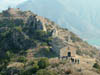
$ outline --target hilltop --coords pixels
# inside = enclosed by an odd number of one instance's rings
[[[100,51],[94,47],[90,45],[85,41],[84,41],[79,37],[69,30],[64,28],[62,28],[58,25],[46,18],[39,16],[35,14],[30,11],[21,11],[18,7],[17,9],[9,8],[9,9],[4,11],[1,13],[0,14],[0,55],[0,60],[2,61],[0,66],[0,70],[3,75],[3,73],[5,69],[8,75],[10,71],[14,71],[14,72],[18,71],[19,73],[20,69],[26,68],[24,69],[27,70],[30,66],[30,61],[37,61],[41,59],[41,57],[45,57],[49,59],[49,61],[50,61],[54,62],[52,60],[57,61],[55,60],[59,61],[56,63],[63,62],[58,59],[58,58],[60,55],[60,51],[62,48],[66,48],[68,45],[66,44],[70,43],[74,45],[76,52],[76,56],[82,60],[83,65],[91,66],[98,61],[99,61],[99,55]],[[56,70],[57,72],[60,70],[55,67],[55,72]],[[49,69],[54,69],[54,68],[49,68],[52,66],[50,66],[46,68]],[[76,68],[75,71],[76,73],[77,71],[77,67],[75,67],[72,69]],[[65,62],[66,65],[70,64],[70,63]],[[61,65],[63,66],[65,65],[60,64],[58,67],[62,66]],[[37,62],[33,62],[32,64],[36,63]],[[69,39],[69,35],[70,37],[70,42]],[[36,66],[35,64],[35,68],[37,68]],[[91,64],[86,63],[88,62]],[[62,74],[62,71],[61,73],[58,74]],[[85,63],[85,64],[83,63],[84,61]],[[92,60],[92,63],[89,62],[91,62]],[[80,67],[82,66],[81,64]],[[17,69],[14,68],[16,67]],[[66,70],[69,68],[65,69]],[[19,65],[21,66],[18,66]],[[15,69],[12,69],[13,68]],[[37,69],[36,70],[37,72]]]

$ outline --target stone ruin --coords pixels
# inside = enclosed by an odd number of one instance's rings
[[[72,44],[72,40],[70,40],[70,39],[70,35],[68,40],[69,40],[68,42],[70,43],[66,44],[66,46],[60,50],[60,57],[58,57],[62,60],[65,60],[63,59],[68,60],[66,59],[70,60],[70,62],[74,63],[78,63],[79,65],[80,61],[80,60],[76,58],[76,47]]]

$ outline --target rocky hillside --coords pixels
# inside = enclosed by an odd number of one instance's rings
[[[4,64],[6,64],[6,68],[8,64],[8,67],[10,63],[15,62],[23,61],[25,62],[27,61],[22,59],[25,59],[30,60],[34,58],[41,57],[49,57],[47,58],[58,57],[59,55],[59,50],[67,46],[68,43],[72,43],[77,50],[76,50],[76,54],[80,56],[84,56],[92,58],[96,58],[99,57],[99,50],[98,50],[94,47],[93,47],[86,42],[79,38],[78,36],[71,32],[67,29],[62,28],[58,25],[46,18],[40,17],[42,16],[36,16],[38,15],[34,14],[30,11],[21,11],[20,9],[16,9],[10,8],[9,9],[4,11],[1,13],[0,14],[0,54],[0,60],[2,61],[0,67],[4,66]],[[69,37],[70,35],[71,42],[69,41]],[[1,71],[2,71],[2,67],[0,70]]]
[[[39,35],[39,31],[47,33],[47,35],[44,34],[44,33],[38,36],[41,36],[46,35],[43,37],[47,38],[48,37],[52,37],[52,42],[48,42],[48,44],[53,48],[51,49],[57,53],[61,48],[62,48],[68,45],[66,44],[71,42],[68,41],[68,37],[70,36],[70,37],[72,41],[72,42],[77,49],[77,54],[82,55],[88,55],[92,57],[94,57],[98,54],[98,50],[94,47],[91,46],[86,42],[81,39],[76,35],[68,30],[63,28],[61,28],[53,22],[47,19],[32,13],[31,11],[21,11],[20,9],[16,9],[10,8],[9,9],[4,11],[1,13],[0,14],[0,36],[1,34],[0,38],[1,42],[0,41],[1,49],[6,50],[10,50],[14,48],[15,50],[15,48],[22,49],[28,49],[32,48],[36,45],[35,42],[34,40],[33,42],[33,38],[36,39],[38,38],[34,36],[38,35],[36,34],[38,33]],[[44,41],[43,38],[42,40]]]

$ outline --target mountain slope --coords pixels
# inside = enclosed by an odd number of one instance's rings
[[[0,62],[0,74],[3,75],[9,75],[14,74],[23,75],[28,74],[26,75],[36,74],[36,72],[42,69],[44,69],[47,71],[44,73],[48,72],[48,69],[51,70],[49,73],[53,73],[51,71],[53,70],[61,75],[63,74],[62,71],[62,68],[66,65],[73,69],[72,65],[75,67],[75,72],[73,72],[74,75],[77,71],[80,66],[81,67],[86,69],[87,70],[82,69],[82,71],[90,70],[89,71],[90,74],[91,72],[91,70],[94,63],[100,59],[99,57],[100,51],[98,50],[94,47],[90,45],[86,42],[81,39],[76,35],[67,29],[59,27],[59,25],[58,25],[52,21],[46,18],[44,18],[35,14],[30,11],[21,11],[18,7],[18,9],[9,8],[8,10],[4,10],[1,14],[0,12]],[[79,66],[79,67],[77,67],[76,68],[77,64],[75,65],[72,64],[70,62],[66,60],[64,65],[64,62],[59,60],[58,58],[60,54],[61,53],[59,53],[62,48],[68,47],[68,43],[69,45],[71,42],[74,46],[76,50],[76,56],[82,60],[81,62],[82,62]],[[91,67],[91,69],[87,67],[87,66],[84,67],[84,65],[87,65]],[[97,74],[93,69],[93,73],[93,74]],[[57,69],[62,66],[63,63],[63,67],[60,69]],[[51,61],[50,66],[48,63]],[[53,64],[52,64],[53,62],[58,62]],[[67,70],[68,68],[68,67],[64,69]],[[66,73],[64,70],[63,72]],[[52,74],[55,75],[55,73]],[[70,41],[69,39],[70,36]],[[45,57],[47,58],[42,58]],[[57,66],[58,63],[58,68]],[[92,64],[91,62],[92,60]],[[49,65],[49,67],[47,66]],[[64,75],[66,75],[65,73]],[[47,67],[44,67],[45,66]]]
[[[21,11],[20,9],[16,9],[10,8],[7,10],[2,12],[0,18],[1,16],[0,24],[1,22],[0,27],[0,31],[1,43],[0,43],[2,46],[0,47],[1,51],[2,49],[5,50],[14,50],[14,49],[18,50],[27,49],[25,50],[33,48],[38,44],[36,42],[40,43],[38,42],[40,41],[42,43],[46,43],[52,47],[53,51],[57,52],[58,51],[62,48],[63,48],[68,45],[66,44],[69,43],[70,43],[68,37],[69,39],[69,35],[71,40],[72,40],[72,44],[74,44],[78,51],[81,51],[79,52],[83,54],[81,55],[88,55],[92,57],[96,57],[97,54],[98,56],[98,50],[94,47],[91,46],[86,42],[81,39],[76,35],[68,30],[63,28],[61,28],[56,24],[48,19],[42,17],[32,13],[33,12],[27,11]],[[50,39],[49,37],[52,37],[51,43],[50,41],[49,43]],[[56,54],[59,55],[59,53]]]
[[[63,0],[65,1],[59,0],[50,1],[44,0],[45,1],[37,0],[30,0],[23,3],[18,6],[18,7],[24,10],[30,10],[36,13],[38,13],[38,15],[44,16],[54,21],[58,24],[62,26],[63,28],[67,28],[79,35],[79,36],[85,40],[87,40],[90,44],[99,46],[100,45],[99,42],[100,40],[99,39],[100,35],[99,37],[100,32],[98,28],[100,27],[99,24],[99,17],[100,19],[99,11],[100,13],[98,6],[99,8],[99,4],[98,4],[100,1],[96,0],[97,1],[86,0],[82,1],[76,0],[77,1],[71,0],[72,1],[68,0]]]

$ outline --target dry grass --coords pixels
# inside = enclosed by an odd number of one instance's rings
[[[24,64],[19,62],[14,62],[10,63],[7,67],[7,68],[14,67],[19,68],[23,68],[24,66]]]

